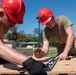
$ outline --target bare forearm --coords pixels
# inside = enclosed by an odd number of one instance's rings
[[[49,42],[47,41],[46,40],[43,44],[42,51],[44,51],[45,55],[47,55],[49,50]]]
[[[1,44],[0,49],[0,56],[6,60],[12,62],[10,63],[14,63],[17,64],[22,65],[22,62],[28,59],[28,57],[22,54],[11,48],[3,44]]]
[[[74,42],[74,35],[72,34],[73,35],[69,35],[67,38],[66,45],[64,51],[65,53],[66,51],[67,55],[70,50]]]

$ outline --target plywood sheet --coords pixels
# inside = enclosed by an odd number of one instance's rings
[[[76,58],[72,58],[71,60],[66,60],[58,61],[51,71],[47,71],[48,74],[66,74],[67,73],[76,74]],[[22,69],[22,66],[17,65],[9,63],[5,64],[1,64],[0,67],[0,74],[24,74],[22,73],[28,74],[28,72],[24,69]],[[49,58],[40,58],[42,59],[37,59],[41,61],[42,61],[46,64],[47,63]]]
[[[24,74],[25,71],[25,74],[29,74],[28,73],[24,68],[23,70],[22,66],[17,65],[9,63],[5,63],[7,64],[0,64],[0,74]]]

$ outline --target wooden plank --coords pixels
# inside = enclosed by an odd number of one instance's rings
[[[59,74],[66,73],[76,73],[76,65],[75,67],[76,63],[75,65],[76,61],[74,64],[74,62],[66,61],[68,62],[64,61],[60,61],[62,62],[58,62],[52,70],[53,71],[48,72],[50,73],[54,73],[55,74],[56,73],[57,74],[61,73]]]
[[[58,61],[51,71],[47,71],[48,74],[76,74],[76,57],[73,58],[72,56],[70,60],[64,60]],[[43,62],[46,63],[48,62]],[[44,59],[45,59],[45,58],[44,57]],[[41,58],[41,60],[42,60],[42,59]]]
[[[71,60],[66,60],[58,61],[54,67],[51,71],[47,71],[48,74],[70,74],[68,73],[72,74],[76,74],[76,58],[72,58]],[[0,67],[0,74],[8,74],[10,75],[15,74],[13,75],[20,74],[28,74],[28,72],[24,69],[22,69],[22,66],[17,65],[9,63],[5,64],[1,64]],[[44,62],[45,64],[50,61],[45,62],[48,58],[42,58],[37,60],[45,61]]]
[[[76,74],[76,58],[72,58],[71,60],[64,60],[58,61],[52,70],[47,73],[50,74]]]
[[[19,74],[24,74],[24,71],[26,75],[27,74],[29,73],[24,69],[22,69],[22,66],[17,65],[9,63],[4,64],[2,65],[1,63],[0,68],[0,74],[10,74],[8,75],[16,74],[14,75]]]

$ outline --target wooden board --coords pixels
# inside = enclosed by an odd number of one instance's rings
[[[24,74],[25,71],[25,74],[28,74],[26,70],[21,68],[23,67],[22,66],[14,65],[16,64],[7,63],[5,64],[0,65],[0,74],[11,74],[9,75],[14,74]]]
[[[58,61],[52,70],[47,73],[50,74],[76,74],[76,58],[72,58],[71,60],[64,60]]]
[[[54,67],[51,71],[47,71],[48,74],[68,74],[68,73],[72,74],[76,74],[76,58],[71,58],[73,59],[69,60],[58,61]],[[5,64],[1,64],[0,67],[0,74],[10,74],[8,75],[16,74],[14,75],[19,74],[28,74],[28,72],[24,69],[22,69],[22,66],[17,65],[9,63]],[[44,61],[44,63],[48,63],[45,61],[49,58],[43,58],[38,60]]]
[[[49,73],[50,74],[60,74],[58,73],[63,74],[65,73],[65,74],[69,73],[72,74],[70,73],[75,74],[76,72],[76,61],[66,60],[68,61],[61,61],[57,62],[57,63],[54,67]]]

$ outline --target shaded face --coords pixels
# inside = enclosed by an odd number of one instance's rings
[[[56,23],[54,19],[54,17],[52,17],[52,18],[46,25],[47,27],[52,28],[56,25]]]
[[[9,29],[15,26],[16,24],[16,23],[11,21],[5,13],[3,12],[2,16],[0,20],[3,25],[7,28]]]

